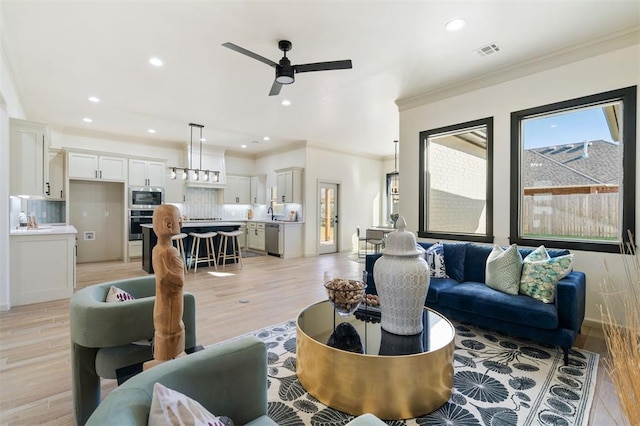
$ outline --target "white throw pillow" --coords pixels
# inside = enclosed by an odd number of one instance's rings
[[[153,394],[148,423],[149,426],[169,426],[186,425],[201,426],[199,425],[225,426],[221,419],[212,414],[196,401],[179,392],[170,389],[156,382],[153,389]]]
[[[106,298],[106,302],[110,303],[131,300],[136,300],[133,296],[127,292],[115,286],[111,286]]]
[[[511,295],[517,295],[519,291],[520,280],[522,267],[522,257],[515,243],[504,250],[496,244],[487,259],[485,275],[486,286]]]

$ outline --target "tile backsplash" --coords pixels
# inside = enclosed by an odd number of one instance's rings
[[[65,215],[65,211],[66,203],[63,201],[53,201],[34,199],[27,199],[27,207],[25,211],[26,214],[34,213],[39,224],[52,223],[65,223],[66,220]]]
[[[248,209],[253,210],[253,219],[270,219],[270,214],[267,214],[268,205],[251,205],[247,204],[237,205],[221,204],[222,196],[221,189],[190,187],[186,191],[186,198],[188,202],[177,204],[182,214],[190,218],[219,218],[225,220],[246,220],[248,217]],[[303,221],[302,208],[301,204],[277,204],[281,208],[276,209],[275,214],[284,218],[289,211],[294,210],[298,212],[298,220]]]

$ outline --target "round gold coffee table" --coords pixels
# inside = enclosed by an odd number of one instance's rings
[[[426,307],[423,314],[424,331],[416,336],[398,336],[382,330],[379,323],[372,323],[357,319],[354,315],[344,318],[335,313],[328,300],[311,305],[302,310],[297,319],[297,375],[302,385],[310,394],[329,407],[354,415],[370,413],[387,420],[415,418],[436,410],[449,400],[452,391],[453,377],[454,327],[444,316]],[[358,339],[362,344],[364,354],[336,348],[342,339],[336,343],[334,328],[354,331],[358,334],[346,339],[349,346],[358,346]],[[333,347],[327,344],[331,336]],[[339,325],[345,322],[350,325]]]

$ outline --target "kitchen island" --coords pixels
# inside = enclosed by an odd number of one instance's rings
[[[186,221],[182,224],[181,232],[187,234],[194,232],[199,233],[225,231],[232,231],[237,230],[244,224],[240,222],[212,221],[209,222],[201,221],[192,222]],[[152,255],[152,251],[157,242],[157,237],[153,229],[152,224],[141,224],[143,237],[142,242],[142,269],[149,274],[153,274]],[[187,259],[189,259],[191,250],[192,238],[189,236],[185,238],[184,243]],[[219,236],[214,237],[214,248],[216,251],[216,257],[219,244]],[[200,250],[203,255],[206,251],[205,244],[201,244]],[[227,250],[231,250],[230,245]]]

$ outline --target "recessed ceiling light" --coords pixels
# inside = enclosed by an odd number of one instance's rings
[[[450,32],[454,32],[459,30],[466,26],[466,21],[462,18],[455,18],[451,20],[445,25],[445,29]]]
[[[149,59],[149,63],[154,66],[159,67],[163,65],[163,61],[158,58],[154,57]]]
[[[87,123],[91,123],[93,120],[90,118],[86,117],[82,119],[84,120],[83,121]]]
[[[263,140],[266,141],[270,140],[270,137],[269,136],[265,136],[264,135]]]
[[[246,146],[248,145],[244,144],[240,146],[242,147],[241,148],[245,149],[248,147]]]
[[[284,100],[280,103],[284,106],[288,106],[291,105],[291,101],[287,100]]]
[[[98,97],[92,96],[88,98],[89,101],[95,103],[101,102],[100,101],[100,99]]]
[[[155,134],[156,132],[156,130],[154,129],[150,129],[152,128],[148,129],[148,133]]]
[[[206,142],[207,139],[203,137],[203,138],[200,139],[200,142]]]

